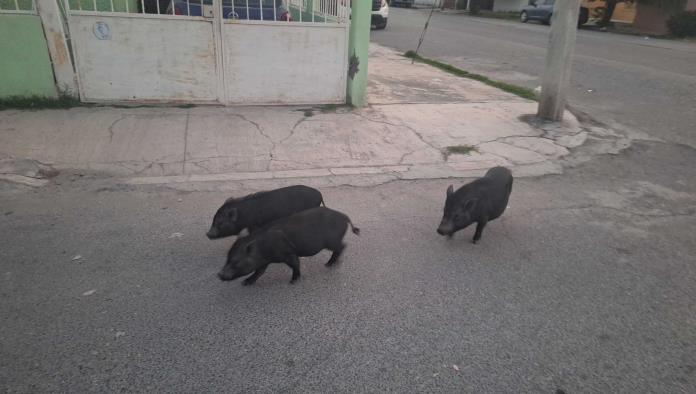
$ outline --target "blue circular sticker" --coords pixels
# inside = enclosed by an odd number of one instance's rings
[[[100,40],[107,40],[111,39],[111,34],[109,25],[107,23],[100,21],[99,21],[95,23],[94,28],[94,33],[96,37]]]

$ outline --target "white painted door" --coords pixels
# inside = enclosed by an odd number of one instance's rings
[[[346,0],[260,0],[255,11],[254,0],[244,1],[244,9],[233,9],[238,0],[202,0],[210,6],[202,5],[200,0],[64,0],[68,11],[68,22],[76,63],[81,99],[87,102],[133,101],[138,102],[253,104],[316,104],[345,102],[347,72],[348,20]],[[275,7],[269,10],[263,4],[270,1]]]
[[[225,21],[222,27],[222,41],[226,102],[232,104],[305,104],[344,103],[346,98],[347,56],[347,29],[341,24],[304,24],[286,23],[264,24],[252,23],[244,24]]]
[[[68,14],[69,27],[77,68],[81,99],[88,102],[115,101],[205,103],[219,101],[217,54],[214,38],[213,20],[197,17],[136,13],[70,10]]]

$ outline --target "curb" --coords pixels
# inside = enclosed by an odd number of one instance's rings
[[[309,178],[329,178],[333,181],[338,177],[357,177],[388,176],[400,180],[436,179],[477,177],[482,175],[491,167],[491,163],[483,162],[479,163],[472,163],[462,168],[456,168],[449,165],[436,164],[432,165],[399,165],[327,168],[254,172],[244,172],[213,174],[200,174],[165,176],[120,178],[120,183],[128,185],[158,185],[207,182],[230,182]],[[517,177],[529,177],[562,173],[562,165],[548,161],[516,165],[510,167]]]

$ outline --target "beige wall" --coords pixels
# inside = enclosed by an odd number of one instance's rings
[[[636,17],[633,26],[638,30],[647,34],[656,34],[660,35],[664,34],[668,34],[668,30],[666,26],[666,22],[669,18],[669,13],[665,11],[655,7],[639,4],[637,7]],[[696,10],[696,0],[687,0],[685,6],[685,11],[692,11]]]
[[[666,22],[669,16],[667,12],[659,8],[643,4],[639,4],[637,7],[636,17],[633,25],[638,31],[650,34],[662,35],[668,33]]]

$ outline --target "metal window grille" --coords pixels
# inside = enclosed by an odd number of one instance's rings
[[[36,5],[34,0],[0,0],[0,13],[11,14],[36,14]]]
[[[334,23],[347,23],[350,18],[350,0],[216,0],[214,5],[212,0],[63,0],[66,9],[72,12],[102,13],[123,13],[147,15],[159,15],[212,18],[214,6],[219,6],[217,1],[221,1],[222,9],[223,20],[275,22]],[[32,7],[19,12],[35,12],[34,0],[0,0],[0,4],[11,2],[19,3],[26,2]],[[17,5],[14,9],[22,9]]]

